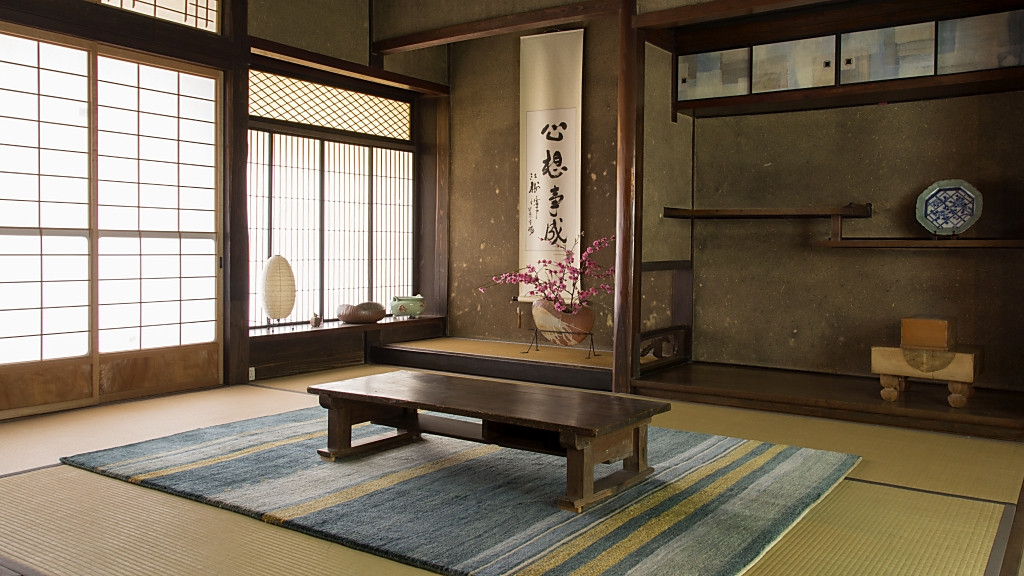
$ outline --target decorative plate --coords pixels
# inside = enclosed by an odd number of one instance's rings
[[[954,179],[937,181],[924,190],[918,197],[916,207],[916,217],[921,225],[935,235],[953,235],[963,233],[980,218],[982,211],[982,194],[969,183],[963,180]]]

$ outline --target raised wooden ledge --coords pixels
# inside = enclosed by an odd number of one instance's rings
[[[372,53],[386,55],[399,53],[457,42],[574,23],[591,18],[617,14],[621,5],[620,0],[593,0],[586,2],[548,8],[444,27],[378,41],[372,43]]]
[[[887,402],[878,395],[878,377],[841,375],[712,363],[694,362],[672,367],[635,379],[632,384],[635,393],[666,399],[828,418],[849,421],[1019,441],[1024,440],[1024,405],[1019,391],[987,388],[977,389],[968,406],[956,410],[948,405],[946,386],[925,381],[915,381],[912,391],[896,402]]]
[[[591,390],[612,391],[612,372],[609,368],[585,366],[537,361],[527,356],[522,358],[508,358],[497,356],[485,356],[427,349],[392,343],[369,346],[367,361],[371,363],[458,373],[485,377],[525,381],[543,384],[567,386]]]
[[[256,380],[364,364],[367,360],[367,348],[397,342],[439,337],[446,332],[446,318],[439,316],[422,316],[414,319],[388,317],[377,323],[367,324],[347,324],[339,322],[329,322],[316,329],[306,324],[251,330],[249,341],[249,367],[254,371]]]

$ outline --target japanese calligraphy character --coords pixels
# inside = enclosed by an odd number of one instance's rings
[[[568,167],[562,167],[562,156],[560,151],[555,151],[554,154],[548,149],[546,158],[543,163],[543,168],[542,173],[554,179],[559,177],[568,170]]]
[[[558,211],[560,204],[564,199],[564,195],[559,194],[559,186],[553,186],[550,191],[549,201],[550,207],[549,215],[553,216],[557,216]]]
[[[562,234],[563,230],[561,225],[562,219],[560,218],[553,218],[551,222],[547,225],[544,240],[545,240],[553,244],[559,244],[564,245],[566,241]]]
[[[564,135],[563,135],[562,131],[567,129],[567,125],[564,121],[557,124],[545,124],[541,131],[541,134],[545,135],[547,140],[556,141],[561,141]]]

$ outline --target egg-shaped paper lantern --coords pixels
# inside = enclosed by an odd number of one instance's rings
[[[264,308],[269,319],[279,320],[290,315],[294,306],[296,292],[294,275],[291,267],[286,258],[279,255],[274,255],[268,260],[263,273],[260,285]]]

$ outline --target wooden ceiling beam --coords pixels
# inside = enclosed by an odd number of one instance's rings
[[[262,57],[287,63],[315,69],[366,82],[415,92],[426,95],[446,95],[450,92],[447,86],[335,58],[255,37],[249,37],[250,49],[253,56]]]
[[[634,28],[655,29],[673,28],[724,20],[756,16],[783,10],[832,4],[844,0],[719,0],[712,2],[685,6],[633,16],[633,24]]]
[[[846,0],[825,6],[804,8],[760,14],[755,17],[714,21],[675,28],[678,53],[697,53],[746,46],[866,30],[1012,10],[1024,7],[1022,0],[931,0],[924,2],[917,0]]]
[[[399,53],[457,42],[580,22],[592,18],[617,14],[620,6],[619,0],[590,0],[590,1],[498,17],[440,28],[373,42],[371,51],[375,54],[387,55]]]

